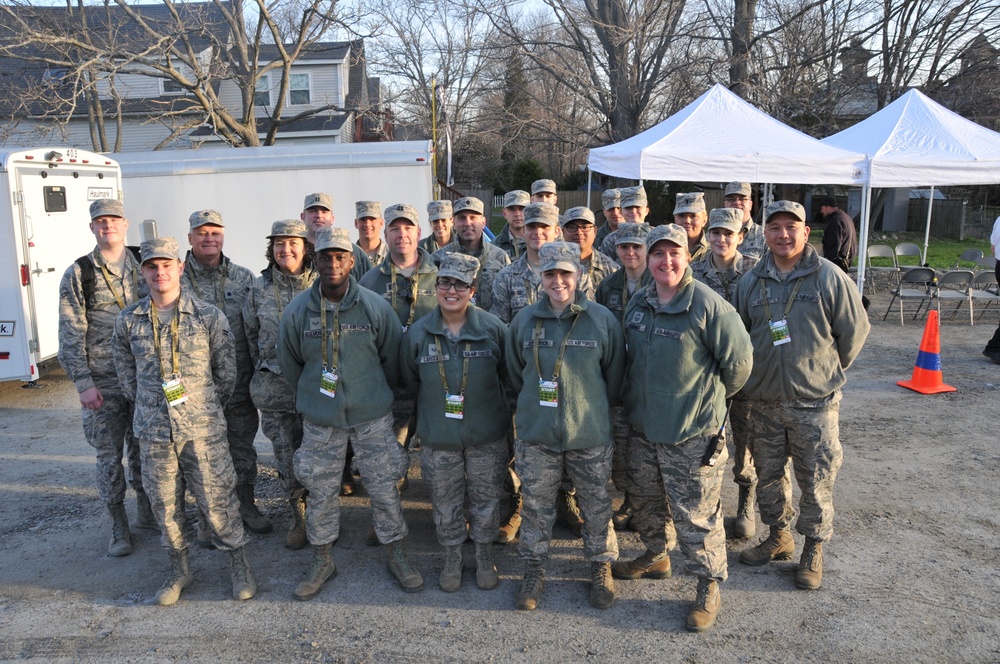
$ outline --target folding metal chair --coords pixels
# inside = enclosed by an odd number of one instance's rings
[[[920,266],[922,262],[922,252],[919,246],[913,243],[900,243],[895,246],[896,263],[901,271],[910,265],[909,261],[904,262],[901,258],[907,258],[916,257],[916,263],[912,266]]]
[[[952,320],[963,303],[967,303],[969,308],[970,325],[974,324],[973,315],[973,306],[970,291],[970,286],[975,274],[970,270],[953,270],[945,273],[938,278],[936,295],[937,297],[939,314],[942,301],[952,301],[956,302],[955,308],[951,313]]]
[[[936,273],[931,268],[915,267],[907,270],[901,275],[899,285],[891,291],[893,297],[883,317],[884,321],[898,299],[901,325],[904,325],[903,310],[905,300],[917,300],[917,308],[913,316],[914,321],[923,309],[925,301],[929,307],[936,294]]]
[[[993,255],[989,256],[984,256],[977,261],[978,268],[984,270],[995,271],[996,259]]]
[[[953,268],[957,270],[962,268],[962,263],[973,263],[970,267],[975,268],[978,264],[978,262],[984,255],[982,251],[978,249],[967,249],[960,255]]]
[[[887,289],[898,285],[899,270],[894,249],[887,245],[878,244],[869,246],[867,250],[867,274],[869,283],[873,292],[877,290],[876,281],[883,280]]]
[[[991,304],[995,302],[1000,302],[1000,288],[998,285],[995,273],[992,271],[985,271],[979,273],[974,277],[969,290],[973,308],[979,303],[985,303],[985,306],[981,309],[981,313],[985,313],[989,309]]]

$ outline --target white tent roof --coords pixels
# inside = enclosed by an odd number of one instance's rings
[[[823,140],[824,144],[845,149],[865,151],[871,158],[871,187],[909,187],[918,185],[989,184],[1000,183],[1000,134],[965,119],[935,102],[916,90],[910,90],[883,109],[855,125]]]
[[[589,165],[591,170],[613,176],[641,180],[730,181],[811,184],[862,184],[867,176],[866,155],[862,152],[842,149],[827,145],[776,120],[743,100],[718,83],[692,103],[660,124],[619,143],[590,150]]]

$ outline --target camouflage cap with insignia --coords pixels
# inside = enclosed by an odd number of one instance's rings
[[[734,181],[729,183],[728,183],[725,189],[724,196],[739,195],[749,198],[752,196],[752,188],[750,183]]]
[[[637,206],[644,207],[648,207],[648,199],[643,185],[625,188],[620,189],[621,205],[622,208],[633,207]]]
[[[455,252],[446,252],[438,267],[438,277],[448,277],[456,279],[466,284],[470,285],[474,284],[476,276],[479,270],[480,266],[479,260],[472,256]]]
[[[540,224],[548,226],[559,226],[559,208],[551,203],[540,202],[525,205],[524,212],[524,222],[526,226],[530,224]]]
[[[530,202],[530,194],[523,190],[514,190],[505,193],[503,200],[503,207],[506,208],[514,206],[526,207]]]
[[[416,209],[412,206],[407,204],[396,204],[386,208],[383,214],[387,227],[391,226],[394,221],[406,221],[413,225],[419,225],[419,216]]]
[[[218,211],[211,209],[207,209],[193,212],[189,218],[190,229],[192,230],[205,225],[211,225],[225,227],[221,215]]]
[[[378,201],[356,201],[356,219],[360,219],[368,217],[375,218],[381,218],[381,203]]]
[[[533,182],[531,186],[531,194],[533,195],[541,193],[546,193],[557,194],[556,183],[550,179],[540,179]]]
[[[142,263],[155,258],[162,258],[180,260],[179,255],[178,243],[176,239],[172,237],[157,237],[142,242],[140,248],[140,255]]]
[[[645,223],[623,222],[619,224],[615,241],[616,246],[624,244],[638,244],[645,245],[651,226]]]
[[[671,223],[651,228],[646,238],[646,242],[647,248],[651,248],[660,241],[667,241],[681,247],[687,248],[688,244],[688,239],[687,234],[684,228],[677,224]]]
[[[672,213],[675,215],[687,213],[703,213],[707,211],[703,192],[692,192],[690,193],[678,193],[676,196],[675,207]]]
[[[560,226],[564,226],[572,221],[585,221],[591,224],[596,224],[596,219],[594,214],[587,206],[579,206],[568,209],[565,213],[559,220]]]
[[[602,209],[605,210],[621,207],[621,190],[616,188],[612,188],[603,190],[601,199],[602,203]]]
[[[484,204],[480,199],[473,197],[464,197],[454,202],[453,206],[454,212],[456,215],[460,212],[465,211],[471,211],[480,214],[484,214]]]
[[[779,213],[786,213],[791,215],[801,222],[806,222],[806,215],[804,207],[797,202],[785,200],[780,200],[774,202],[767,206],[765,220],[768,221],[775,215]]]
[[[315,238],[315,250],[317,253],[328,250],[336,250],[352,252],[353,248],[353,244],[347,231],[341,228],[327,227],[317,230]]]
[[[303,207],[303,211],[312,207],[318,207],[323,208],[331,212],[333,208],[332,198],[327,194],[322,192],[318,192],[307,195],[304,200]]]
[[[116,199],[106,198],[101,198],[92,202],[89,209],[91,221],[92,220],[102,216],[109,216],[125,218],[124,208],[122,203]]]
[[[430,222],[442,219],[448,219],[453,216],[452,203],[450,200],[435,200],[427,204],[428,219]]]
[[[580,272],[580,258],[581,252],[579,244],[558,241],[543,244],[539,250],[540,271],[561,270],[575,272]]]
[[[743,215],[742,211],[736,208],[717,208],[710,211],[707,229],[721,228],[729,230],[735,233],[739,233],[742,229],[743,225]]]
[[[289,219],[276,221],[272,223],[271,232],[266,238],[271,239],[277,237],[294,237],[307,238],[307,232],[306,227],[303,221],[296,219]]]

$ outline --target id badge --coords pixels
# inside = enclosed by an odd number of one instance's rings
[[[787,320],[783,319],[778,321],[774,321],[770,323],[770,329],[772,341],[774,346],[779,346],[785,344],[790,343],[790,333]]]
[[[445,418],[464,420],[464,395],[445,394]]]
[[[541,406],[550,407],[558,407],[558,385],[556,381],[549,381],[539,380],[539,402]]]
[[[407,332],[409,328],[409,326],[407,325],[403,325],[401,329],[402,329],[402,333],[405,335]]]
[[[336,390],[339,378],[337,374],[328,370],[324,370],[321,375],[321,381],[320,392],[325,395],[332,398],[336,397]]]
[[[188,396],[180,378],[174,378],[162,383],[163,390],[169,407],[174,407],[188,401]]]

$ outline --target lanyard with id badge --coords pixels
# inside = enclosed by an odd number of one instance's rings
[[[778,321],[773,321],[771,317],[770,308],[764,279],[760,280],[763,304],[767,313],[767,318],[773,345],[778,346],[786,344],[791,342],[790,333],[787,318],[803,281],[804,277],[799,277],[785,306],[782,319]]]
[[[402,332],[405,334],[414,321],[418,292],[418,267],[414,271],[410,279],[410,291],[407,298],[409,305],[409,309],[407,321],[402,327]],[[395,264],[390,260],[391,296],[391,306],[395,311],[397,299],[397,270]]]
[[[443,358],[445,346],[445,341],[440,337],[435,336],[435,341],[437,345],[437,359],[439,371],[445,395],[445,418],[464,420],[464,401],[467,385],[469,369],[471,342],[466,341],[463,363],[461,388],[459,394],[453,394],[449,388],[445,371]]]
[[[154,344],[160,369],[163,391],[169,407],[175,407],[187,401],[188,396],[180,377],[179,370],[179,319],[180,301],[175,302],[174,315],[170,323],[171,344],[171,367],[172,371],[169,379],[163,369],[163,365],[160,346],[159,320],[156,307],[151,303],[151,319]]]
[[[536,324],[533,336],[533,347],[535,364],[539,379],[539,404],[544,407],[558,408],[559,378],[568,341],[581,315],[577,314],[566,335],[562,341],[553,371],[551,380],[543,380],[539,356],[539,347],[541,327],[542,323],[541,319],[536,320]]]
[[[339,320],[340,304],[335,305],[334,312],[333,328],[331,336],[333,364],[331,368],[328,357],[327,320],[326,303],[322,303],[321,310],[322,360],[322,369],[320,385],[320,393],[331,398],[335,398],[339,379],[337,372],[337,364],[339,357],[339,339],[340,327]]]

